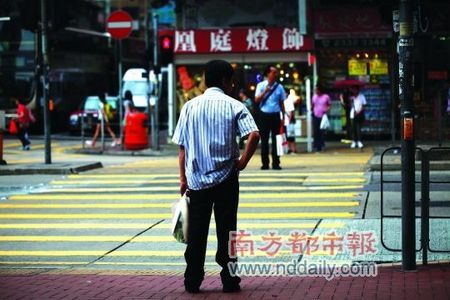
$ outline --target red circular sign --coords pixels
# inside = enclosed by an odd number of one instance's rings
[[[132,30],[132,19],[130,15],[126,12],[122,10],[117,10],[110,15],[107,20],[106,30],[110,33],[112,38],[117,39],[123,39],[128,37]]]

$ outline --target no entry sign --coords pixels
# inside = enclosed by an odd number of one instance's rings
[[[128,37],[132,30],[132,19],[130,15],[126,12],[122,10],[117,10],[110,15],[107,20],[107,30],[111,35],[112,38],[117,39],[123,39]]]

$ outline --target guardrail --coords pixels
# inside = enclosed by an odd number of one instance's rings
[[[441,152],[441,156],[448,155],[450,156],[450,147],[434,147],[425,151],[419,147],[416,147],[416,157],[419,156],[421,163],[421,181],[414,180],[416,184],[421,184],[421,196],[420,203],[421,209],[420,216],[416,216],[416,219],[421,219],[421,229],[420,248],[416,249],[416,253],[422,251],[422,261],[425,266],[428,262],[428,252],[450,253],[450,249],[432,249],[430,246],[430,219],[450,219],[450,216],[430,216],[430,206],[432,201],[430,199],[430,184],[450,184],[450,181],[434,181],[430,180],[430,161],[437,160],[433,157],[440,157],[435,155],[434,152]],[[381,245],[389,251],[396,252],[400,252],[403,250],[390,247],[388,246],[384,239],[384,218],[401,218],[401,215],[389,215],[384,213],[384,184],[393,183],[393,184],[402,182],[399,180],[384,180],[384,157],[389,152],[396,151],[400,151],[401,147],[390,147],[382,152],[380,164],[380,190],[381,194],[380,205],[380,226],[381,224],[380,237]]]

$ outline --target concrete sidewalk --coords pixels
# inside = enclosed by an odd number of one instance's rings
[[[193,295],[185,293],[182,274],[174,274],[128,273],[113,271],[105,272],[99,271],[75,270],[71,271],[45,270],[8,270],[0,272],[0,299],[90,299],[94,300],[107,299],[256,299],[406,299],[450,299],[450,263],[418,266],[418,271],[412,272],[401,272],[400,266],[380,266],[376,277],[338,277],[328,281],[320,277],[243,277],[241,282],[242,292],[230,294],[223,294],[219,276],[207,276],[202,284],[200,293]]]

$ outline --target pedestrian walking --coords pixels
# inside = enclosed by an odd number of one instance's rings
[[[22,150],[27,151],[31,149],[31,143],[29,139],[29,135],[28,133],[31,123],[35,122],[35,119],[32,113],[26,106],[24,100],[15,99],[15,103],[17,107],[17,117],[16,121],[18,126],[17,135],[22,144]]]
[[[100,133],[102,124],[102,120],[103,120],[103,124],[106,129],[109,133],[110,134],[113,141],[111,144],[112,147],[116,146],[121,144],[121,140],[117,139],[115,134],[111,128],[110,126],[110,122],[112,118],[112,116],[106,111],[109,111],[113,108],[109,107],[108,109],[108,104],[109,106],[111,105],[106,102],[105,94],[101,92],[98,96],[99,100],[98,107],[98,115],[96,127],[94,135],[91,144],[92,147],[95,147],[96,143],[97,140]]]
[[[190,197],[188,224],[189,222],[187,247],[184,254],[187,266],[184,275],[185,290],[190,293],[197,293],[204,278],[204,266],[210,219],[213,209],[216,225],[217,245],[216,261],[222,268],[220,274],[224,292],[235,292],[240,290],[240,277],[230,275],[229,264],[237,263],[237,258],[230,258],[229,240],[231,232],[236,231],[239,194],[239,186],[238,175],[246,166],[256,149],[259,141],[259,134],[258,129],[250,113],[241,102],[229,96],[233,87],[232,81],[234,70],[228,62],[221,60],[212,60],[205,65],[204,75],[207,88],[204,93],[185,103],[181,111],[179,120],[173,136],[173,142],[179,145],[180,191],[183,195],[188,188]],[[241,158],[236,139],[237,135],[249,138]]]
[[[284,101],[284,108],[285,112],[284,117],[284,124],[286,127],[286,133],[288,145],[288,153],[292,154],[297,153],[297,149],[295,139],[295,123],[296,125],[295,112],[296,106],[300,105],[301,99],[296,93],[295,89],[290,89],[288,97]]]
[[[129,114],[135,110],[135,108],[133,100],[133,95],[131,91],[130,90],[126,90],[124,94],[123,107],[124,105],[124,120],[125,122],[128,115]]]
[[[259,125],[261,137],[261,158],[262,164],[261,169],[265,170],[269,169],[269,138],[271,135],[272,148],[271,146],[272,164],[272,168],[275,170],[281,170],[280,162],[280,158],[277,154],[276,140],[276,136],[280,131],[280,127],[283,126],[283,114],[284,110],[283,106],[283,102],[286,98],[286,94],[282,85],[277,82],[278,71],[276,67],[270,64],[265,71],[266,80],[258,83],[255,93],[255,103],[258,104],[260,110],[259,115]]]
[[[363,148],[364,146],[362,142],[361,130],[364,122],[365,118],[364,106],[367,104],[365,96],[360,92],[360,86],[354,86],[350,88],[352,95],[351,99],[352,101],[352,107],[350,113],[350,118],[352,121],[353,140],[351,144],[351,148]]]
[[[331,100],[328,94],[324,93],[322,85],[317,85],[312,99],[313,115],[313,146],[318,152],[322,151],[325,146],[324,137],[324,131],[321,127],[322,117],[330,110],[331,104]]]
[[[353,137],[352,130],[350,115],[351,108],[352,106],[350,96],[350,92],[349,90],[346,86],[344,89],[339,95],[340,102],[345,112],[345,117],[346,125],[345,123],[346,138],[350,140]]]

